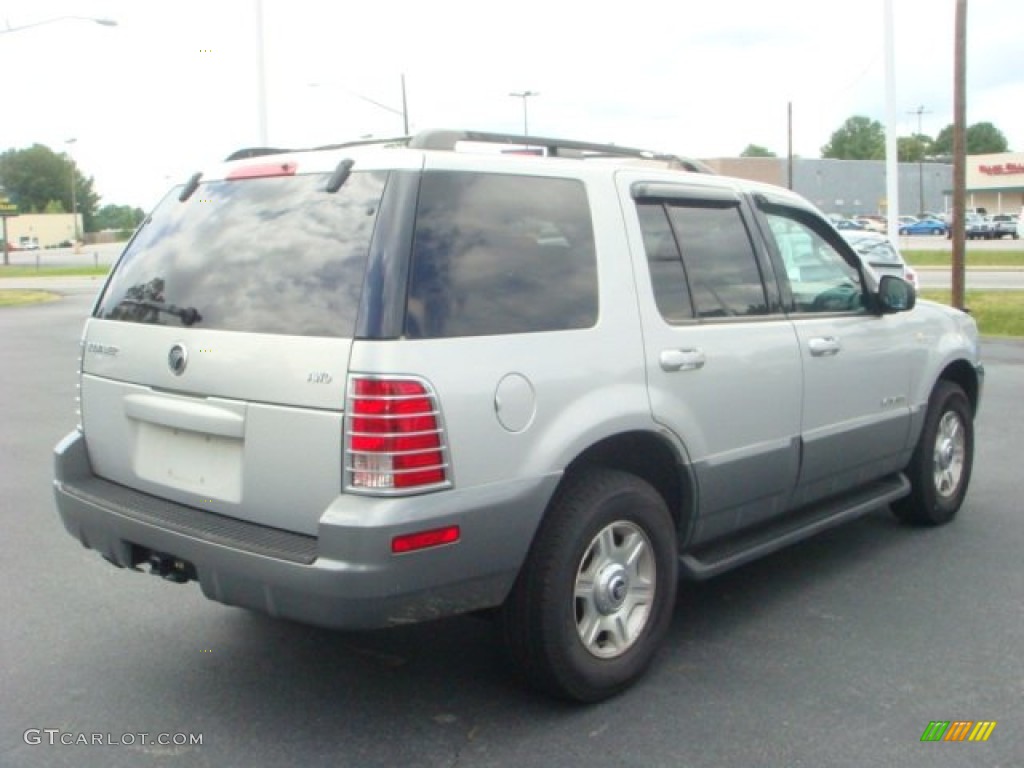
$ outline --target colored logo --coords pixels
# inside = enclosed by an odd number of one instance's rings
[[[983,742],[988,740],[997,725],[997,721],[931,721],[920,738],[921,742],[948,741],[953,742],[972,741]]]

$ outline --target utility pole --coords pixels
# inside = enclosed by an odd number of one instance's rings
[[[71,146],[78,140],[75,138],[69,138],[65,142],[68,146],[67,154],[70,168],[71,186],[71,211],[73,218],[73,223],[74,237],[73,248],[77,249],[79,240],[79,232],[76,193],[76,181],[75,164],[71,152]]]
[[[924,196],[923,173],[923,164],[924,148],[921,141],[922,131],[922,114],[931,114],[931,112],[926,110],[923,105],[907,114],[916,114],[918,118],[918,130],[916,138],[920,151],[918,159],[919,173],[919,204],[918,213],[925,211]]]
[[[522,99],[523,109],[523,135],[529,137],[528,122],[528,111],[527,102],[528,98],[541,95],[539,93],[527,90],[520,92],[510,92],[510,96]]]
[[[787,175],[788,183],[788,189],[793,190],[793,116],[792,101],[788,101],[787,106],[787,163],[788,171]]]
[[[965,211],[966,185],[966,46],[967,0],[956,0],[955,21],[954,82],[953,166],[953,222],[952,245],[952,305],[963,310],[965,302]]]

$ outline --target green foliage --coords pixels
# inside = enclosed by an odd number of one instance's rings
[[[761,145],[750,144],[740,153],[740,157],[768,157],[770,158],[777,157],[776,153],[769,150]]]
[[[897,151],[899,162],[920,162],[932,154],[931,148],[932,144],[932,139],[926,135],[920,134],[914,134],[913,136],[907,137],[898,137],[897,142],[898,147]]]
[[[144,218],[145,214],[143,210],[125,205],[104,205],[97,213],[94,219],[94,231],[113,230],[134,231]]]
[[[864,116],[852,116],[846,120],[842,126],[832,134],[830,141],[821,149],[823,158],[870,160],[883,159],[885,155],[885,133],[881,123]]]
[[[980,333],[987,336],[998,336],[1019,337],[1024,336],[1024,291],[967,291],[965,295],[965,304],[977,322]],[[949,291],[927,290],[920,294],[924,298],[946,304],[951,304],[951,295]]]
[[[967,155],[986,154],[994,154],[1008,151],[1009,145],[1005,135],[990,122],[980,122],[966,127],[966,151]],[[932,156],[951,156],[953,152],[953,127],[951,123],[941,130],[932,144],[931,151]]]
[[[27,213],[45,212],[52,201],[58,201],[65,211],[72,211],[71,196],[72,177],[74,179],[77,211],[82,215],[85,229],[90,230],[99,199],[93,188],[93,179],[84,177],[70,158],[65,154],[58,154],[40,143],[26,149],[11,149],[0,155],[0,183],[11,200],[19,205],[21,211]]]
[[[67,213],[62,202],[58,200],[51,200],[46,205],[43,212],[49,214],[60,214]]]

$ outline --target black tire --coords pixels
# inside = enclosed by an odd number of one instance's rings
[[[606,469],[588,469],[567,478],[548,509],[514,587],[501,612],[506,647],[532,686],[557,697],[580,702],[595,702],[617,694],[641,677],[652,661],[670,623],[674,607],[678,574],[676,530],[663,498],[649,484],[632,474]]]
[[[913,488],[910,495],[892,504],[893,513],[902,521],[911,525],[936,526],[950,522],[960,509],[968,487],[973,464],[974,435],[972,409],[964,392],[959,386],[947,381],[939,381],[932,393],[922,432],[906,472]]]

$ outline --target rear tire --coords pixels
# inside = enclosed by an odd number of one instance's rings
[[[947,381],[939,381],[931,395],[922,433],[906,471],[912,487],[910,495],[892,504],[893,513],[902,521],[911,525],[936,526],[948,523],[957,513],[966,494],[973,465],[974,434],[972,409],[964,391],[957,385]]]
[[[568,478],[550,505],[515,585],[501,612],[506,646],[531,685],[554,696],[580,702],[595,702],[619,693],[638,679],[647,670],[670,624],[675,601],[677,577],[677,532],[664,500],[648,483],[633,475],[615,470],[589,469]]]

